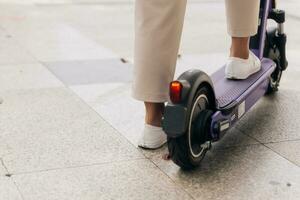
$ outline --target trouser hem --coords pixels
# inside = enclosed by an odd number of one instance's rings
[[[248,37],[253,36],[257,34],[257,27],[254,29],[235,29],[237,30],[230,29],[228,30],[228,34],[232,37]]]
[[[132,97],[137,100],[147,102],[160,103],[164,102],[168,102],[169,100],[169,95],[167,94],[155,94],[143,93],[139,93],[132,91],[131,94]]]

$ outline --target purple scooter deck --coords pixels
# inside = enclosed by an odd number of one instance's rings
[[[217,101],[218,105],[219,108],[223,108],[229,105],[234,101],[238,99],[248,88],[261,78],[263,77],[265,78],[263,75],[270,71],[271,69],[275,67],[275,63],[272,61],[268,59],[263,58],[261,62],[262,64],[262,69],[258,72],[252,75],[245,80],[230,80],[226,79],[224,75],[225,73],[225,66],[220,69],[214,73],[211,77],[213,82]]]

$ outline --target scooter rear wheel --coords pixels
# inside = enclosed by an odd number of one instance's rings
[[[196,167],[200,164],[206,153],[209,149],[211,145],[209,134],[209,128],[212,112],[210,109],[211,107],[210,103],[212,99],[212,96],[209,89],[206,87],[201,87],[196,94],[193,101],[191,110],[189,118],[188,128],[185,134],[177,138],[168,138],[168,147],[170,156],[174,163],[186,170],[192,169]]]

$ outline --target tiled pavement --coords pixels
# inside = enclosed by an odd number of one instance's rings
[[[0,96],[4,100],[0,107],[0,200],[17,200],[78,199],[82,200],[117,199],[278,199],[300,199],[300,114],[299,110],[300,102],[300,63],[298,59],[300,52],[300,16],[298,10],[300,6],[298,0],[286,0],[280,5],[288,11],[286,30],[289,34],[288,53],[290,66],[284,75],[279,92],[272,96],[263,98],[223,140],[215,144],[199,169],[191,172],[182,171],[170,161],[163,160],[162,155],[167,151],[166,147],[156,151],[144,151],[136,147],[138,135],[143,125],[143,104],[130,98],[130,91],[132,64],[121,62],[121,57],[131,60],[133,45],[133,0],[0,0]],[[225,61],[228,41],[224,16],[223,1],[192,0],[189,2],[181,50],[182,56],[178,61],[176,76],[188,68],[199,67],[210,74]]]

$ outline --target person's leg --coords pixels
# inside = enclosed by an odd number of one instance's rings
[[[243,60],[235,59],[230,59],[227,66],[226,76],[234,78],[243,79],[254,73],[260,69],[260,63],[258,59],[249,51],[249,38],[257,33],[259,13],[259,6],[260,0],[226,0],[226,9],[228,32],[231,37],[232,37],[232,41],[230,51],[230,58],[239,58]],[[251,63],[254,63],[252,67]]]
[[[186,4],[186,0],[136,0],[135,15],[135,41],[134,64],[134,74],[132,88],[132,95],[135,99],[147,102],[151,102],[160,103],[168,101],[168,90],[169,84],[173,79],[182,30]]]
[[[183,24],[186,6],[186,0],[136,0],[135,21],[135,44],[134,67],[134,75],[132,87],[132,95],[135,99],[144,101],[146,110],[145,123],[146,131],[145,129],[143,134],[152,132],[159,131],[158,126],[162,131],[160,123],[164,107],[164,102],[169,101],[169,83],[173,80]],[[149,148],[160,146],[159,145],[153,145]],[[148,131],[149,127],[154,129]]]
[[[145,116],[145,123],[148,124],[159,127],[161,126],[161,121],[163,114],[164,107],[164,103],[158,103],[148,102],[144,102],[145,106],[146,113]]]

